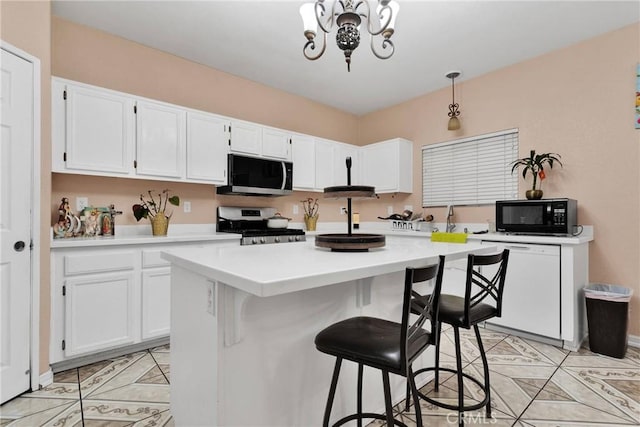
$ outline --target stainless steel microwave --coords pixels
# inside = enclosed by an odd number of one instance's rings
[[[271,196],[279,196],[292,193],[293,171],[293,167],[292,162],[232,154],[228,154],[228,169],[227,173],[228,179],[227,185],[217,187],[217,194],[238,195]]]
[[[496,231],[529,234],[575,235],[577,223],[577,201],[572,199],[564,198],[556,199],[520,200],[496,201]]]

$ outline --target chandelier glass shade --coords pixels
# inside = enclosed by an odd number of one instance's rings
[[[363,26],[370,35],[370,44],[373,54],[380,59],[388,59],[394,54],[395,48],[393,43],[390,39],[394,32],[395,23],[399,9],[398,3],[394,0],[378,0],[375,12],[368,0],[335,0],[331,6],[323,0],[318,0],[311,3],[304,3],[299,10],[303,20],[304,32],[307,41],[303,48],[303,55],[310,60],[315,60],[321,57],[326,50],[327,34],[331,32],[334,26],[337,26],[336,43],[344,53],[348,71],[350,71],[351,57],[354,50],[359,46],[361,38],[360,33]],[[316,39],[318,28],[322,31],[322,40],[316,43]],[[382,36],[380,47],[376,48],[375,42],[376,36]]]
[[[460,71],[452,71],[445,75],[447,78],[451,79],[452,85],[452,102],[449,106],[449,110],[448,114],[449,118],[448,125],[448,130],[456,130],[460,129],[460,121],[458,117],[460,114],[459,108],[459,104],[455,102],[455,93],[454,82],[455,78],[460,77]]]

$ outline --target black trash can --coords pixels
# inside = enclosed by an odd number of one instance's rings
[[[593,283],[584,288],[585,293],[588,325],[590,350],[597,353],[617,358],[624,358],[627,347],[627,336],[629,313],[629,302],[633,293],[631,289],[616,285]]]

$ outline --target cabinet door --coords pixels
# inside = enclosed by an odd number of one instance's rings
[[[315,190],[315,185],[316,156],[315,153],[315,141],[313,137],[302,135],[293,135],[292,140],[293,179],[293,190]]]
[[[231,140],[230,151],[259,156],[262,150],[262,130],[260,126],[251,123],[239,121],[233,121],[231,125]]]
[[[334,171],[334,155],[333,142],[325,140],[316,140],[315,147],[315,184],[317,189],[322,190],[326,187],[333,186],[335,182]]]
[[[229,131],[230,122],[226,119],[213,115],[188,112],[187,117],[187,167],[186,178],[193,180],[205,181],[217,184],[225,184],[226,180]]]
[[[107,349],[133,343],[135,339],[134,334],[134,288],[135,284],[133,272],[124,272],[95,275],[79,276],[65,280],[65,357],[73,356]]]
[[[134,144],[134,102],[132,98],[119,95],[111,92],[71,85],[66,85],[66,159],[65,168],[70,170],[102,172],[128,176],[132,171],[132,148]]]
[[[560,246],[521,244],[515,243],[505,245],[497,244],[499,250],[507,248],[510,252],[503,296],[502,317],[488,320],[490,323],[556,339],[560,339],[560,308],[561,304],[560,295]],[[496,245],[496,242],[483,242],[483,244]]]
[[[165,267],[152,269],[143,272],[142,277],[142,340],[168,335],[170,331],[170,283],[171,267]]]
[[[359,172],[361,165],[359,154],[359,147],[341,143],[336,143],[334,147],[334,185],[347,185],[347,177],[346,158],[350,156],[352,160],[351,175],[351,184],[356,185],[360,183]]]
[[[136,156],[137,164],[135,172],[139,175],[174,178],[180,178],[184,177],[185,141],[185,133],[186,112],[181,109],[162,104],[145,101],[137,101],[137,133]]]
[[[374,186],[377,193],[390,192],[398,191],[398,179],[399,163],[397,145],[384,143],[380,143],[369,146],[362,147],[362,182],[366,185]]]
[[[286,160],[291,160],[291,135],[287,132],[276,129],[268,128],[263,128],[262,135],[262,156]]]

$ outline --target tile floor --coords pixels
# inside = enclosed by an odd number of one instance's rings
[[[491,372],[493,419],[485,419],[483,410],[465,414],[468,425],[520,426],[621,426],[640,425],[640,349],[629,347],[625,359],[616,359],[591,353],[587,348],[572,352],[538,342],[487,330],[481,330]],[[55,374],[53,384],[41,390],[18,397],[0,407],[0,426],[115,426],[174,426],[169,410],[169,346],[163,346]],[[482,367],[472,331],[461,331],[464,371],[481,377]],[[455,414],[422,402],[421,407],[425,426],[455,426]],[[452,329],[443,330],[441,353],[442,366],[455,366]],[[443,376],[438,396],[443,399],[456,399],[456,379]],[[403,413],[404,405],[397,405],[398,415],[408,426],[416,426],[413,408]],[[480,396],[475,388],[465,383],[465,392],[470,399]],[[430,382],[422,389],[425,394],[434,394]],[[379,426],[385,424],[375,421],[369,426]]]

